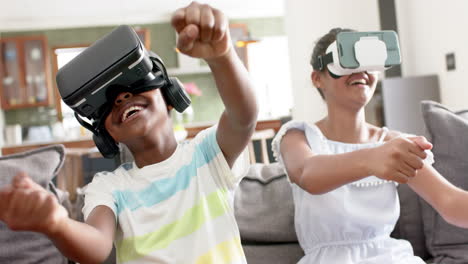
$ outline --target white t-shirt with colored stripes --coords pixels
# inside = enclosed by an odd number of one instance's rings
[[[113,172],[104,172],[96,174],[93,180],[85,189],[85,204],[82,210],[86,219],[94,208],[100,205],[108,206],[116,214],[117,226],[115,243],[118,263],[217,263],[247,263],[241,246],[240,237],[233,210],[233,191],[245,173],[249,164],[247,152],[243,152],[231,170],[216,140],[216,127],[212,127],[201,132],[191,141],[179,144],[175,152],[165,161],[140,168],[133,163],[124,163]]]

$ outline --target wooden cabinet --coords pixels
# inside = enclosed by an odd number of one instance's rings
[[[0,88],[1,106],[4,110],[50,105],[51,92],[49,62],[48,61],[47,42],[45,36],[29,36],[27,37],[18,37],[4,38],[0,39]]]

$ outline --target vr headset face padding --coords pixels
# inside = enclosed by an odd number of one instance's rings
[[[95,134],[93,135],[93,139],[96,146],[100,152],[103,156],[104,157],[110,159],[115,157],[120,151],[119,147],[115,141],[108,133],[105,129],[103,129],[99,131],[97,135]]]
[[[165,99],[167,104],[173,106],[176,110],[177,111],[181,113],[190,105],[191,101],[185,90],[180,82],[177,78],[173,77],[169,77],[170,84],[169,82],[165,87],[161,88],[161,90],[162,94]]]

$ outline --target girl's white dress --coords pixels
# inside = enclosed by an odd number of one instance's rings
[[[418,257],[414,256],[412,248],[408,241],[391,238],[390,234],[394,228],[400,212],[399,201],[395,182],[383,180],[374,176],[372,176],[345,185],[322,195],[313,195],[305,191],[295,184],[291,183],[295,207],[295,227],[299,242],[305,253],[304,257],[300,260],[299,264],[397,264],[424,264],[425,262]],[[282,163],[280,152],[280,141],[287,131],[293,128],[303,130],[310,146],[314,154],[339,154],[377,146],[383,144],[384,134],[378,143],[350,144],[328,140],[316,125],[310,125],[303,122],[291,121],[283,126],[273,141],[273,150],[278,160]],[[433,163],[433,155],[429,152],[427,162]]]

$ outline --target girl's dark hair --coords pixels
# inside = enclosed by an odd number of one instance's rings
[[[311,56],[310,63],[312,66],[317,61],[319,56],[321,55],[325,55],[326,50],[330,44],[334,42],[336,39],[337,34],[341,32],[348,32],[355,31],[355,30],[344,28],[346,29],[340,28],[333,28],[326,34],[319,39],[316,43]],[[317,89],[320,95],[323,99],[325,99],[322,91],[319,87]],[[323,71],[327,68],[325,67],[324,67]]]

